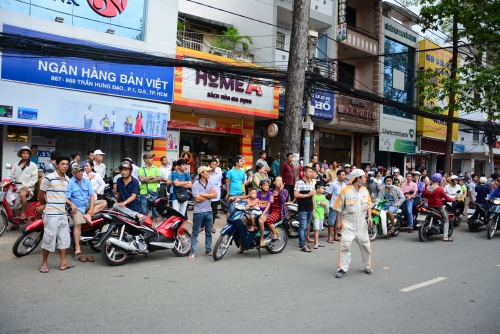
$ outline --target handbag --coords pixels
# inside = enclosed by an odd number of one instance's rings
[[[186,188],[180,187],[174,187],[174,191],[176,195],[177,199],[177,200],[179,203],[183,203],[187,201],[188,199],[188,193]],[[185,181],[187,181],[186,179]]]
[[[158,198],[158,194],[156,191],[150,190],[148,188],[148,183],[146,183],[146,187],[147,191],[146,197],[149,205],[150,204],[152,203]],[[143,167],[145,177],[146,176],[147,176],[145,167]]]

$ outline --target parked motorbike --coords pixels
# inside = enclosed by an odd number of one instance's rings
[[[41,214],[36,213],[36,208],[38,208],[39,204],[35,197],[31,198],[28,202],[28,206],[26,210],[26,219],[24,220],[19,219],[19,217],[14,215],[14,209],[13,209],[15,202],[20,200],[16,194],[17,188],[22,184],[10,178],[6,178],[0,182],[0,236],[4,233],[9,222],[17,225],[26,223],[26,225],[37,219],[41,218]]]
[[[492,239],[497,229],[500,229],[500,198],[493,198],[489,200],[488,222],[488,228],[487,235],[488,239]]]
[[[227,223],[221,231],[220,236],[216,242],[213,254],[214,261],[217,261],[223,258],[232,242],[234,241],[237,247],[243,247],[244,250],[255,249],[259,250],[259,259],[261,254],[260,251],[260,233],[257,228],[254,232],[249,232],[245,226],[242,220],[245,213],[246,202],[240,201],[234,204],[235,210],[228,219]],[[282,221],[274,223],[278,236],[278,240],[272,243],[272,233],[266,227],[264,234],[264,240],[266,244],[265,249],[272,254],[277,254],[282,252],[286,246],[288,239],[287,233],[282,225]]]
[[[299,221],[298,216],[298,205],[295,203],[286,203],[287,212],[286,217],[283,221],[283,226],[285,229],[287,233],[289,238],[297,238],[298,236]]]
[[[386,213],[382,208],[387,201],[385,199],[373,203],[371,213],[372,220],[372,224],[371,228],[368,228],[368,233],[370,241],[376,240],[377,235],[382,236],[387,234],[391,227],[390,219]],[[391,234],[391,236],[396,236],[400,233],[402,219],[400,213],[402,209],[398,209],[398,213],[394,215],[394,234]]]
[[[44,230],[43,219],[38,218],[26,227],[13,245],[12,251],[15,256],[20,257],[30,254],[38,245],[43,238]],[[82,225],[80,241],[80,245],[88,246],[98,253],[101,248],[97,247],[102,227],[112,219],[106,212],[99,212],[92,217],[92,225],[88,224]],[[73,226],[70,226],[71,243],[74,248],[73,230]]]
[[[156,209],[163,219],[154,227],[150,218],[146,217],[144,224],[140,225],[136,220],[123,215],[110,214],[112,221],[103,227],[102,234],[96,247],[101,247],[101,253],[102,257],[107,264],[112,266],[116,266],[125,264],[131,255],[135,255],[142,254],[146,255],[151,252],[168,249],[172,249],[175,254],[180,257],[188,255],[191,249],[191,234],[183,227],[185,223],[184,216],[175,210],[168,206],[168,199],[160,198],[155,201]]]
[[[467,223],[469,228],[469,231],[473,232],[477,232],[481,226],[486,226],[487,222],[488,214],[488,209],[483,205],[475,202],[474,204],[473,202],[474,208],[475,206],[474,212],[468,219]]]
[[[423,242],[428,241],[431,237],[436,236],[443,234],[444,230],[444,225],[441,212],[439,209],[432,208],[424,204],[419,207],[419,214],[417,215],[416,224],[418,226],[419,234],[419,239]],[[448,238],[454,233],[452,227],[456,218],[455,211],[451,206],[446,204],[446,210],[448,217],[450,227],[448,231]],[[443,202],[444,205],[447,202]]]

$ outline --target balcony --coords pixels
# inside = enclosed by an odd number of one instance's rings
[[[375,37],[368,33],[364,33],[359,30],[355,30],[351,27],[348,27],[347,32],[347,39],[340,42],[340,43],[358,50],[368,55],[376,55],[379,53],[378,46],[379,42]]]

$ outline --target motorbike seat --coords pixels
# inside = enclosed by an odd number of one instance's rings
[[[430,211],[434,211],[433,212],[438,214],[441,215],[441,211],[440,210],[435,208],[427,207],[426,209]]]

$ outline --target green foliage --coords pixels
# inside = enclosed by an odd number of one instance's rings
[[[240,35],[237,28],[227,28],[227,30],[221,32],[221,35],[217,36],[215,40],[211,44],[211,46],[232,51],[236,51],[241,49],[244,51],[248,50],[249,44],[253,44],[252,37],[247,35]]]

